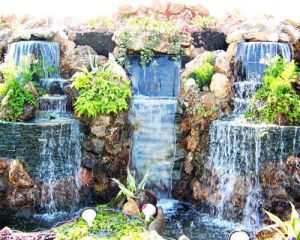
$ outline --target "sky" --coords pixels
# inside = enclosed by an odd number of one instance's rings
[[[55,18],[73,17],[79,19],[90,19],[99,16],[109,15],[116,12],[117,6],[130,4],[134,6],[142,5],[151,5],[152,0],[46,0],[0,0],[0,14],[9,14],[13,13],[19,15],[29,14],[35,16],[51,16]],[[212,15],[217,17],[234,10],[239,10],[244,15],[250,17],[265,14],[271,14],[279,18],[288,18],[300,21],[300,0],[169,0],[170,2],[193,3],[200,3],[209,9]],[[162,2],[167,0],[161,0]]]

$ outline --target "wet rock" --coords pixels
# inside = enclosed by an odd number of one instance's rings
[[[0,159],[0,176],[3,175],[3,174],[7,169],[9,165],[9,164],[8,160],[2,159]]]
[[[192,186],[193,192],[193,198],[197,200],[207,200],[208,198],[208,193],[209,195],[208,189],[202,189],[200,183],[197,181],[195,181]]]
[[[205,31],[197,32],[193,33],[192,35],[193,41],[193,45],[197,48],[203,48],[208,51],[223,50],[227,51],[226,50],[228,46],[228,44],[226,42],[226,36],[224,33],[214,30],[203,30]]]
[[[78,45],[86,45],[91,47],[96,51],[98,55],[102,55],[108,57],[109,53],[113,52],[115,45],[114,41],[112,40],[113,34],[114,33],[103,31],[93,31],[89,32],[76,32],[74,42]]]
[[[139,207],[140,208],[145,204],[149,203],[155,206],[156,206],[157,202],[157,199],[150,191],[146,190],[138,189],[135,195],[135,200]]]
[[[18,118],[22,121],[28,121],[34,118],[36,110],[36,107],[31,105],[25,104],[23,108],[23,114]]]
[[[139,208],[137,204],[134,200],[130,198],[124,205],[122,211],[126,214],[137,216],[140,216],[140,213]]]
[[[81,181],[83,186],[86,187],[90,187],[93,183],[93,172],[90,170],[86,168],[82,168],[81,173]]]
[[[193,168],[194,170],[193,160],[193,156],[191,152],[189,152],[186,157],[184,161],[184,171],[188,174],[192,174]]]
[[[10,207],[11,208],[17,210],[33,210],[33,208],[35,205],[36,199],[38,199],[38,193],[37,189],[33,188],[18,188],[12,187],[10,186],[7,193],[7,200]]]
[[[64,87],[64,91],[68,96],[72,104],[74,104],[79,95],[79,91],[75,89],[74,85],[72,84],[70,84]]]
[[[218,98],[225,98],[230,96],[232,92],[231,87],[231,83],[228,78],[224,75],[219,73],[215,73],[217,74],[214,74],[211,81],[210,88],[211,92]]]
[[[165,218],[164,213],[162,207],[158,207],[157,210],[157,214],[155,218],[148,226],[148,231],[155,231],[160,234],[162,234],[164,230],[165,226]]]
[[[18,160],[15,160],[11,162],[9,170],[9,183],[12,185],[19,187],[33,187],[34,185],[34,183],[30,176],[28,174],[22,162]]]

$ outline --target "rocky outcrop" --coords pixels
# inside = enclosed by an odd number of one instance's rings
[[[100,55],[108,57],[109,53],[113,52],[115,45],[114,41],[112,40],[113,34],[112,32],[104,31],[85,31],[83,32],[75,32],[75,37],[74,41],[76,45],[84,45],[89,46],[95,50],[98,55]]]

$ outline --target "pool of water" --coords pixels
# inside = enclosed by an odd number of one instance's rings
[[[242,226],[238,224],[213,218],[208,214],[199,212],[189,204],[169,199],[159,200],[158,205],[163,207],[166,219],[166,227],[163,235],[168,239],[178,239],[181,235],[185,235],[192,240],[226,240],[233,229],[242,229]],[[50,229],[60,222],[68,221],[73,218],[79,216],[82,210],[71,213],[65,212],[61,212],[50,215],[46,214],[28,215],[18,215],[8,218],[0,217],[0,230],[6,225],[12,229],[27,232],[33,232],[42,231],[46,229]]]
[[[185,235],[192,240],[227,240],[229,235],[232,230],[236,229],[240,229],[244,228],[240,225],[232,222],[216,219],[208,214],[199,212],[195,209],[189,204],[180,202],[175,200],[166,199],[159,201],[159,205],[163,207],[166,219],[166,228],[164,234],[167,237],[173,239],[178,239],[181,235]]]

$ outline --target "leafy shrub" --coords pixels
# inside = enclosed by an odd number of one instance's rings
[[[193,18],[193,19],[189,24],[190,28],[194,31],[198,31],[211,29],[215,27],[216,21],[216,19],[214,17],[210,16],[202,16],[204,17]]]
[[[0,110],[5,113],[2,116],[3,120],[12,121],[18,121],[22,114],[24,110],[24,106],[27,104],[33,106],[35,106],[37,103],[36,99],[34,95],[31,91],[25,89],[24,86],[30,81],[30,77],[33,74],[29,68],[29,65],[23,65],[20,67],[15,66],[11,64],[3,64],[0,69],[4,77],[4,81],[6,81],[2,85],[0,89],[0,95],[1,103]]]
[[[115,26],[115,25],[113,21],[113,20],[107,17],[106,17],[101,16],[97,17],[93,19],[88,20],[87,25],[91,27],[104,27],[109,29],[113,29]]]
[[[209,55],[202,66],[196,68],[194,72],[190,73],[188,76],[188,78],[193,78],[197,84],[200,89],[202,89],[210,84],[214,71],[213,59],[212,55]]]
[[[294,61],[289,63],[284,61],[281,57],[277,57],[274,62],[270,63],[266,70],[262,87],[256,91],[253,98],[251,107],[245,114],[245,116],[260,122],[284,124],[289,125],[296,125],[300,124],[300,99],[296,92],[293,88],[291,84],[297,80],[297,67]]]
[[[140,52],[141,56],[141,62],[142,66],[144,66],[151,62],[154,56],[155,48],[159,46],[161,40],[167,41],[169,45],[167,51],[168,54],[174,55],[174,58],[178,58],[179,56],[184,55],[184,48],[182,47],[182,43],[186,38],[188,33],[184,32],[184,27],[177,23],[173,21],[159,21],[152,18],[132,18],[127,21],[126,25],[122,28],[120,33],[116,37],[119,43],[120,48],[119,50],[118,61],[121,65],[125,65],[126,56],[129,51],[134,49],[134,44],[137,42],[142,42],[142,48]]]
[[[282,221],[280,218],[273,214],[267,211],[264,212],[268,215],[269,219],[275,223],[262,229],[261,231],[268,230],[274,230],[276,235],[280,237],[280,239],[285,240],[299,240],[300,238],[300,220],[299,215],[295,208],[295,206],[291,203],[292,210],[290,220],[286,221]],[[271,239],[279,239],[274,236],[275,237]]]
[[[82,71],[76,78],[74,84],[75,89],[79,90],[79,96],[75,103],[75,111],[81,116],[94,117],[99,114],[104,114],[117,113],[123,110],[128,109],[128,105],[127,100],[131,97],[130,82],[126,80],[122,80],[121,77],[114,74],[107,68],[92,68],[91,72],[86,69],[81,69]]]

